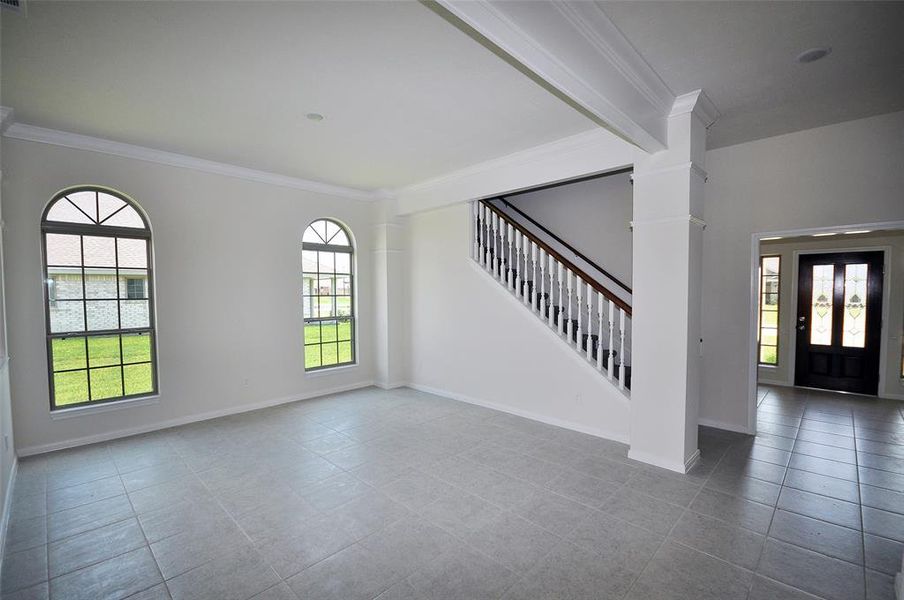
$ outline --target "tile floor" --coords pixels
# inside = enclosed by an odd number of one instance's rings
[[[629,461],[624,445],[407,389],[356,391],[21,461],[16,484],[0,591],[4,599],[185,599],[248,600],[412,598],[462,599],[585,598],[757,600],[819,598],[845,600],[893,598],[891,574],[899,567],[904,546],[904,425],[900,404],[826,393],[761,388],[760,434],[755,438],[701,429],[702,461],[690,475],[681,476]]]

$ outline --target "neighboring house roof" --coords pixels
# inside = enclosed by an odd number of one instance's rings
[[[147,268],[146,239],[118,238],[95,236],[83,236],[67,234],[55,234],[47,233],[47,264],[54,267],[76,267],[83,264],[90,267],[103,267],[114,268],[118,264],[120,268]],[[84,264],[82,258],[82,245],[84,249]],[[82,237],[81,244],[78,237]]]

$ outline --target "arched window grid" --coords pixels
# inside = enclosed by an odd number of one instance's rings
[[[152,396],[158,392],[153,259],[150,226],[137,203],[116,191],[100,187],[82,186],[61,191],[48,205],[41,220],[49,384],[51,411]]]
[[[348,229],[337,221],[330,219],[317,219],[305,229],[302,242],[303,307],[304,329],[303,335],[305,369],[307,372],[356,364],[357,358],[356,337],[355,274],[354,245]]]

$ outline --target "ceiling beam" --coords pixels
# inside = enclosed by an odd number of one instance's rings
[[[554,0],[547,2],[510,2],[502,0],[435,0],[437,5],[469,28],[486,42],[509,57],[548,87],[578,107],[595,121],[649,153],[658,152],[668,146],[666,122],[676,96],[631,45],[595,2]]]

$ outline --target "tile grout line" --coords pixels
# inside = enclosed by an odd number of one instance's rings
[[[715,471],[725,458],[731,445],[730,443],[723,452],[719,459],[701,484],[699,488],[694,496],[684,509],[682,513],[675,521],[656,549],[651,555],[642,568],[634,578],[627,590],[622,596],[623,599],[628,597],[634,589],[640,579],[650,566],[655,558],[655,557],[666,544],[680,521],[689,510],[690,505],[696,500]],[[750,586],[747,591],[749,596],[750,590]],[[722,561],[727,564],[731,564],[726,561]]]
[[[858,512],[860,516],[860,535],[862,559],[863,587],[863,599],[868,598],[867,579],[867,557],[865,541],[866,534],[863,516],[863,502],[860,484],[860,471],[859,462],[860,460],[856,435],[854,438],[854,453],[857,478]],[[854,417],[852,413],[852,427],[854,424]],[[853,432],[856,434],[856,428]]]

